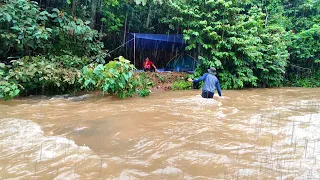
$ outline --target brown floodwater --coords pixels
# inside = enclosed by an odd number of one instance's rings
[[[38,96],[18,99],[6,102],[0,101],[0,179],[186,179],[320,179],[320,89],[289,88],[258,89],[223,91],[224,98],[201,99],[199,90],[162,92],[152,93],[149,97],[143,98],[136,97],[122,100],[111,97],[102,97],[96,94],[92,94],[75,97],[61,96],[50,97]]]

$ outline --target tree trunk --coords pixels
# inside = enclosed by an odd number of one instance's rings
[[[267,27],[268,21],[268,17],[269,15],[267,7],[267,1],[265,1],[265,9],[266,13],[265,24],[265,29]]]
[[[127,10],[126,14],[124,27],[124,31],[123,40],[123,45],[126,41],[126,34],[127,24],[128,12]]]
[[[147,18],[146,27],[147,30],[149,28],[150,18],[152,10],[151,9],[152,6],[150,5],[148,14]]]
[[[266,12],[265,25],[265,29],[267,26],[268,22],[268,18],[269,14],[267,10],[267,9],[266,7]]]
[[[104,23],[102,21],[100,29],[100,33],[99,40],[102,41],[103,33]]]
[[[76,2],[76,0],[72,0],[72,15],[75,16]]]
[[[198,43],[197,55],[196,59],[197,58],[200,56],[201,52],[201,45],[202,44]]]
[[[90,27],[93,28],[95,27],[96,21],[96,17],[97,3],[98,0],[92,0],[91,3],[91,22]]]

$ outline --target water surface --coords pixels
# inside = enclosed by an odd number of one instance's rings
[[[177,91],[154,93],[146,98],[133,98],[122,100],[110,97],[102,98],[98,95],[86,95],[78,97],[35,97],[23,98],[7,102],[0,102],[0,179],[109,179],[319,179],[320,137],[320,98],[319,89],[287,88],[279,89],[258,89],[223,91],[223,95],[227,98],[201,99],[199,91]]]

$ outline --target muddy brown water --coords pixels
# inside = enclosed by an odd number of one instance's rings
[[[258,89],[223,91],[225,98],[201,99],[199,90],[154,93],[146,98],[133,98],[122,100],[109,97],[102,98],[98,95],[94,94],[75,97],[29,97],[0,103],[0,179],[320,179],[320,89],[286,88],[278,89]]]

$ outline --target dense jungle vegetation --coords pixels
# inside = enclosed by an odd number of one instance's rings
[[[151,93],[148,89],[152,83],[148,82],[145,77],[134,73],[135,68],[129,61],[124,58],[125,52],[121,50],[117,52],[120,57],[115,59],[108,52],[124,43],[128,32],[156,33],[167,34],[183,34],[188,45],[185,50],[197,52],[200,63],[194,75],[198,77],[210,66],[216,67],[222,88],[227,89],[250,87],[275,87],[284,86],[315,87],[320,85],[320,0],[184,0],[39,0],[35,1],[25,0],[0,0],[0,98],[7,99],[20,95],[37,94],[54,94],[74,92],[80,90],[98,90],[121,97],[133,96],[136,92],[141,96],[145,96]]]

